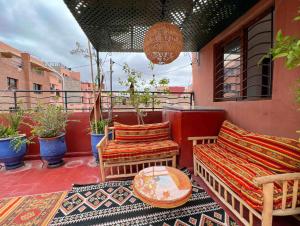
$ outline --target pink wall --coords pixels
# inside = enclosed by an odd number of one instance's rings
[[[213,61],[213,46],[217,43],[240,28],[272,5],[273,1],[268,0],[261,1],[242,17],[215,38],[203,48],[200,51],[200,65],[193,64],[193,89],[195,93],[195,104],[203,106],[214,106],[224,108],[227,113],[227,118],[238,125],[252,131],[267,134],[295,138],[299,138],[295,131],[300,129],[300,112],[296,109],[300,107],[295,103],[295,89],[296,85],[295,81],[299,78],[300,73],[300,69],[289,71],[284,68],[282,59],[274,61],[273,84],[273,94],[271,100],[247,101],[237,101],[213,102]],[[300,6],[300,0],[275,0],[275,11],[274,15],[275,35],[280,28],[284,34],[292,34],[300,37],[300,23],[292,20],[297,15],[297,10]]]

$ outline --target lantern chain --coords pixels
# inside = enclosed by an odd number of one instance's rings
[[[161,17],[161,21],[163,21],[165,16],[165,6],[166,0],[161,0],[162,8]]]

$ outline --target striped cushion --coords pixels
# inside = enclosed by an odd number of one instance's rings
[[[237,126],[226,120],[227,121],[224,121],[221,127],[220,131],[218,135],[217,143],[223,146],[235,147],[236,145],[236,144],[241,137],[248,134],[249,132]]]
[[[198,145],[194,147],[194,155],[215,174],[229,187],[236,193],[246,202],[252,207],[258,210],[262,211],[263,199],[262,188],[261,186],[257,186],[253,183],[253,179],[256,177],[271,175],[274,175],[275,173],[259,165],[258,165],[239,157],[230,151],[217,144],[207,144],[203,145]],[[280,184],[275,184],[274,189],[274,208],[277,209],[281,208],[282,198],[282,189]],[[288,184],[287,205],[290,208],[292,201],[292,184]],[[298,205],[300,201],[300,190],[299,192],[299,198]]]
[[[149,124],[139,125],[126,125],[118,123],[114,123],[115,133],[115,141],[124,143],[131,142],[138,142],[153,141],[166,140],[170,138],[169,135],[169,122],[166,122],[162,123]]]
[[[120,160],[122,161],[127,159],[132,161],[134,157],[135,158],[149,159],[158,158],[158,156],[172,156],[178,154],[179,149],[178,144],[173,141],[169,140],[165,140],[161,141],[157,141],[138,143],[119,143],[115,141],[109,141],[102,152],[102,157],[105,162],[111,160],[115,162]]]
[[[242,129],[227,121],[226,120],[223,124],[218,137],[217,143],[222,147],[230,151],[238,156],[254,163],[262,166],[274,172],[282,173],[293,172],[300,172],[300,144],[298,141],[291,139],[279,137],[263,135],[247,132],[246,130]]]
[[[251,133],[247,135],[242,137],[238,143],[240,146],[240,151],[239,156],[240,156],[256,164],[258,164],[266,168],[275,172],[281,173],[296,172],[300,172],[300,142],[295,140],[281,137],[270,136]]]

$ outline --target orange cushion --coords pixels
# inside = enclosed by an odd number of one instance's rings
[[[230,151],[217,144],[206,144],[204,145],[198,145],[194,147],[194,153],[198,159],[205,165],[215,174],[229,187],[236,193],[252,207],[258,210],[262,210],[263,201],[262,186],[257,186],[252,182],[255,177],[265,176],[274,174],[273,172],[261,166],[241,158]],[[282,189],[279,184],[275,184],[274,191],[274,208],[276,209],[281,208],[282,196]],[[292,184],[288,184],[287,206],[290,206],[292,201]]]
[[[169,140],[162,140],[164,141],[160,141],[137,143],[119,143],[115,141],[109,141],[107,145],[105,147],[102,153],[102,156],[103,160],[113,159],[126,158],[139,157],[148,158],[154,157],[158,155],[172,155],[177,154],[179,149],[178,144],[173,141]]]
[[[236,144],[241,137],[248,134],[249,132],[237,126],[226,120],[227,121],[224,121],[219,132],[217,142],[218,144],[222,144],[224,146],[228,146],[235,147]]]
[[[140,142],[151,141],[166,140],[170,138],[169,133],[169,122],[165,122],[163,123],[148,124],[140,125],[128,125],[117,123],[114,124],[115,132],[115,141],[118,142]]]
[[[238,143],[240,146],[240,152],[238,155],[256,164],[258,164],[272,171],[280,173],[296,172],[300,172],[300,143],[296,140],[291,139],[287,138],[264,135],[252,133],[242,137]]]

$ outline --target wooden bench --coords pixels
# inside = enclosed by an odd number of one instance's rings
[[[193,141],[194,151],[193,157],[194,165],[194,174],[201,177],[204,182],[211,190],[232,212],[244,225],[253,225],[255,217],[261,220],[263,226],[271,226],[272,222],[273,216],[282,216],[300,214],[299,199],[300,195],[299,190],[300,170],[299,166],[300,146],[296,141],[291,139],[279,138],[262,135],[243,134],[243,130],[228,122],[224,122],[222,127],[219,136],[199,137],[190,137],[189,140]],[[262,176],[253,176],[252,182],[244,182],[253,185],[252,189],[256,189],[257,194],[261,194],[261,205],[255,205],[245,198],[245,194],[246,190],[240,192],[231,184],[225,179],[230,177],[230,174],[226,174],[226,168],[230,171],[230,167],[225,165],[222,169],[218,171],[218,155],[225,156],[221,162],[224,163],[227,161],[229,166],[234,161],[238,167],[234,167],[231,175],[238,176],[244,173],[233,172],[239,168],[250,166],[244,170],[247,170],[252,167],[255,172],[255,164],[260,165],[256,168],[260,170],[257,174],[263,173],[270,175]],[[286,162],[295,163],[289,165],[282,162],[277,165],[278,169],[284,171],[282,167],[286,167],[290,172],[277,173],[269,169],[267,162],[254,162],[264,154],[263,140],[273,142],[272,147],[276,148],[276,144],[282,142],[288,142],[286,150],[290,147],[296,152],[290,151],[291,155],[295,155]],[[247,142],[252,142],[255,138],[259,140],[260,149],[256,149],[255,155],[252,155],[251,149],[247,146]],[[232,144],[241,147],[245,146],[245,156],[242,149],[236,149]],[[252,147],[256,147],[255,143],[251,143]],[[276,167],[276,163],[272,163],[272,167]],[[278,150],[285,147],[281,145]],[[228,155],[228,159],[226,161],[226,155]],[[272,156],[267,156],[271,160]],[[253,194],[253,190],[248,193]],[[270,150],[270,146],[268,146],[268,151]],[[238,131],[235,134],[234,130]]]
[[[178,154],[179,150],[178,144],[171,140],[170,138],[166,139],[151,140],[151,139],[144,140],[137,138],[138,140],[132,142],[127,140],[125,141],[119,141],[118,136],[119,132],[118,127],[105,127],[105,135],[98,145],[97,145],[99,156],[100,174],[103,181],[109,179],[135,176],[140,170],[150,166],[163,165],[176,167],[176,155]],[[126,128],[132,129],[155,126],[162,124],[133,125],[133,126],[126,125]],[[113,139],[109,141],[109,133],[113,132]],[[170,136],[168,127],[168,137]],[[165,125],[169,125],[167,122]]]

